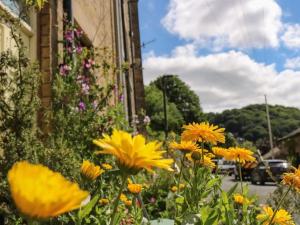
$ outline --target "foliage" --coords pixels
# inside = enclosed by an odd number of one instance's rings
[[[199,122],[203,117],[202,110],[200,106],[200,101],[198,95],[192,90],[191,90],[189,86],[181,80],[179,78],[177,75],[165,75],[161,76],[151,83],[162,91],[165,87],[166,94],[168,101],[175,104],[177,108],[180,112],[186,124],[193,122]]]
[[[39,106],[38,90],[40,79],[40,73],[38,69],[38,65],[34,63],[30,63],[26,55],[26,50],[24,46],[20,35],[14,27],[14,24],[10,24],[12,28],[11,30],[11,34],[16,46],[16,54],[10,49],[1,53],[0,64],[1,71],[0,82],[1,82],[0,89],[0,122],[0,132],[2,135],[0,141],[0,148],[3,152],[3,158],[1,158],[1,171],[6,173],[8,170],[16,160],[29,159],[33,159],[33,157],[37,157],[36,153],[39,143],[37,139],[38,131],[36,121],[37,113]]]
[[[63,54],[64,62],[60,65],[58,70],[54,77],[52,86],[53,100],[53,106],[47,111],[46,116],[50,124],[49,141],[51,148],[56,146],[65,149],[69,149],[80,160],[87,158],[93,158],[92,151],[92,140],[102,134],[102,132],[108,132],[114,127],[122,126],[122,128],[128,127],[125,121],[122,111],[122,104],[115,106],[110,106],[111,96],[112,92],[115,88],[113,84],[108,82],[104,85],[100,83],[100,78],[108,80],[108,76],[114,76],[116,71],[115,67],[107,49],[95,50],[82,47],[80,43],[81,39],[82,31],[68,24],[65,30],[63,43],[65,47]],[[96,63],[97,59],[99,63]]]
[[[158,89],[154,84],[145,87],[145,94],[146,110],[147,114],[151,117],[151,121],[150,126],[153,130],[159,131],[159,130],[163,131],[165,126],[164,121],[163,100],[163,95],[162,91]],[[167,102],[168,124],[168,130],[171,131],[180,131],[181,127],[184,123],[183,117],[175,104],[171,102]]]
[[[38,7],[36,8],[41,9],[47,1],[48,0],[25,0],[26,5],[31,6]]]
[[[239,109],[225,110],[224,112],[215,114],[211,113],[207,115],[208,118],[211,122],[225,127],[227,131],[232,133],[235,137],[242,138],[246,140],[254,142],[258,148],[264,151],[269,150],[268,132],[266,115],[265,110],[265,105],[260,105],[250,105],[246,107]],[[272,131],[275,139],[280,138],[286,135],[300,126],[300,110],[295,108],[276,105],[274,106],[269,106],[271,124],[272,126]]]
[[[292,213],[291,214],[295,216],[298,215],[299,217],[300,213],[300,194],[295,191],[291,191],[285,199],[282,204],[282,207],[288,211]],[[279,186],[278,186],[276,190],[272,193],[270,197],[267,201],[268,204],[272,206],[276,206],[279,202],[282,195],[287,191],[287,187],[281,185]]]
[[[81,182],[79,167],[84,158],[93,159],[91,140],[104,132],[108,132],[114,127],[128,129],[128,124],[124,116],[122,103],[114,106],[109,104],[114,87],[109,81],[103,86],[94,74],[98,74],[107,80],[116,73],[115,66],[111,62],[112,57],[107,49],[96,50],[81,48],[79,39],[73,40],[77,43],[76,54],[67,53],[70,43],[65,43],[69,40],[66,33],[64,42],[65,46],[64,64],[59,67],[53,81],[53,104],[51,108],[44,108],[42,112],[38,94],[41,78],[38,64],[30,61],[27,56],[27,50],[24,46],[19,30],[21,25],[19,19],[13,19],[3,11],[1,11],[1,23],[5,23],[11,30],[11,35],[16,47],[1,53],[0,64],[0,164],[0,193],[1,199],[0,224],[3,220],[1,215],[5,215],[7,224],[23,224],[22,220],[15,212],[11,198],[9,194],[5,177],[9,168],[17,161],[22,160],[43,164],[55,171],[59,171],[67,177]],[[62,74],[64,65],[73,69],[67,74]],[[81,31],[73,27],[68,27],[74,35],[76,30],[79,37]],[[42,122],[43,132],[39,130],[38,121]],[[79,75],[83,75],[83,80],[78,81]],[[92,188],[98,184],[93,184],[87,188]],[[99,61],[99,66],[92,61]],[[90,63],[92,68],[88,68]],[[41,112],[45,113],[43,117]]]
[[[39,152],[41,148],[41,144],[38,138],[39,131],[37,125],[37,114],[40,104],[38,96],[38,92],[41,75],[37,63],[31,63],[27,57],[27,50],[24,46],[20,33],[18,32],[19,22],[11,19],[6,13],[1,11],[1,21],[11,28],[11,36],[16,48],[1,52],[0,61],[0,150],[0,187],[1,205],[2,213],[7,214],[13,217],[12,212],[12,202],[7,190],[5,177],[8,171],[14,163],[19,160],[26,160],[38,162],[39,158]]]

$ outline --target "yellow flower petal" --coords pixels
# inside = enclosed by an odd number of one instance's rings
[[[12,197],[18,209],[24,214],[30,217],[37,218],[45,218],[54,217],[69,211],[79,208],[83,200],[86,199],[89,193],[80,189],[78,185],[67,180],[59,173],[54,172],[42,165],[37,165],[31,164],[25,161],[15,163],[8,173],[8,180]]]
[[[103,135],[103,139],[94,140],[93,142],[104,150],[96,152],[102,154],[107,154],[114,155],[117,159],[117,163],[121,170],[123,169],[129,173],[135,173],[142,169],[145,169],[152,172],[154,166],[155,167],[160,168],[172,171],[171,166],[174,160],[170,159],[164,159],[163,155],[165,151],[160,150],[162,144],[155,141],[147,143],[145,139],[142,135],[137,135],[133,137],[128,133],[123,131],[117,130],[113,130],[112,136]]]

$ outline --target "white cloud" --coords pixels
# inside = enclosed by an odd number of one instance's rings
[[[295,58],[291,58],[287,59],[284,65],[285,68],[292,69],[300,69],[300,57],[293,57]]]
[[[176,34],[181,38],[199,43],[204,47],[212,47],[216,50],[220,50],[224,47],[245,48],[249,48],[254,47],[258,48],[267,47],[277,47],[279,43],[278,34],[282,26],[281,19],[282,12],[275,0],[170,0],[169,9],[167,15],[162,19],[162,23],[169,32]]]
[[[243,53],[238,51],[232,51],[204,56],[197,56],[186,49],[191,49],[191,46],[181,46],[174,50],[171,56],[161,56],[149,55],[144,61],[144,79],[146,84],[160,75],[167,73],[170,74],[178,74],[200,97],[201,105],[205,111],[220,111],[231,108],[238,108],[249,104],[264,103],[264,94],[267,94],[271,104],[279,104],[300,107],[300,92],[298,91],[300,84],[300,72],[296,72],[291,70],[286,70],[279,73],[275,70],[274,65],[267,65],[258,63]]]
[[[300,24],[289,24],[285,26],[285,31],[281,39],[288,48],[300,48]]]

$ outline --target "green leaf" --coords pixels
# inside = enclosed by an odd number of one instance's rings
[[[152,225],[173,225],[175,224],[174,220],[166,219],[159,219],[155,220],[151,220],[150,223]]]
[[[207,184],[206,183],[206,188],[209,189],[213,187],[218,181],[219,179],[218,178],[214,178],[214,179],[209,180]]]
[[[89,215],[91,212],[93,208],[98,201],[99,197],[99,195],[95,195],[93,198],[83,209],[79,210],[78,214],[78,218],[81,220],[85,217]]]
[[[231,196],[235,191],[238,185],[238,183],[237,183],[231,188],[230,189],[227,193],[228,196]]]
[[[184,197],[180,196],[181,197],[177,197],[175,201],[176,201],[177,204],[183,204],[184,202]]]

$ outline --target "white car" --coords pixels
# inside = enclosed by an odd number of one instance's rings
[[[234,162],[225,160],[223,159],[213,159],[214,163],[215,161],[216,167],[214,171],[219,173],[231,175],[230,176],[233,174],[235,166]]]

